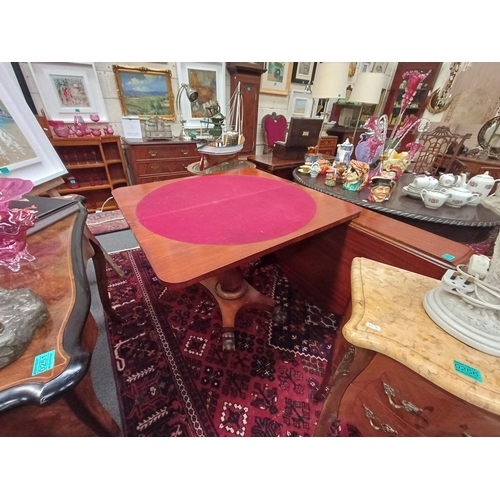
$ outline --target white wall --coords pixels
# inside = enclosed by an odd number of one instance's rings
[[[159,63],[155,62],[95,62],[99,82],[110,121],[117,135],[123,135],[121,120],[122,114],[114,74],[111,66],[116,65],[133,67],[146,67],[151,69],[170,70],[172,74],[172,85],[174,93],[177,94],[179,86],[176,62]],[[289,100],[293,90],[304,91],[305,85],[292,83],[290,87],[290,94],[286,96],[267,94],[260,94],[258,116],[257,142],[256,154],[262,153],[264,142],[261,126],[262,118],[267,114],[274,112],[288,116]],[[39,114],[44,107],[29,67],[26,62],[22,62],[20,65]],[[449,63],[444,63],[437,80],[436,87],[441,85],[447,80]],[[389,76],[389,85],[394,72],[398,62],[389,62],[385,73]],[[440,122],[443,118],[443,113],[434,115],[426,111],[424,115],[434,122]],[[348,84],[353,85],[364,63],[357,63],[356,75],[348,78]],[[226,99],[230,99],[230,75],[226,71]],[[180,133],[180,125],[177,121],[172,123],[172,131],[174,135]],[[329,110],[333,104],[333,101],[329,101]],[[374,63],[369,63],[370,67]]]
[[[115,78],[112,68],[114,64],[122,66],[137,67],[146,67],[151,69],[170,70],[172,74],[172,85],[174,93],[177,94],[179,83],[176,62],[163,63],[147,62],[96,62],[95,65],[107,112],[109,117],[109,121],[118,135],[123,135],[121,120],[122,115]],[[257,142],[256,154],[262,153],[264,140],[261,128],[262,118],[267,114],[274,112],[288,116],[289,100],[293,90],[303,91],[306,85],[292,83],[290,87],[290,94],[286,96],[267,94],[260,94],[258,117]],[[43,103],[27,62],[22,62],[20,65],[36,107],[40,114],[43,108]],[[230,75],[226,71],[226,100],[230,99]],[[180,133],[180,125],[177,121],[172,123],[172,131],[174,135]],[[357,75],[362,63],[358,63],[358,67],[355,76],[348,78],[348,84],[354,84]],[[389,63],[386,74],[390,75],[398,63]],[[331,100],[328,109],[334,104]]]

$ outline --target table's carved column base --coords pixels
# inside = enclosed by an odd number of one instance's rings
[[[270,312],[274,311],[276,304],[275,300],[262,294],[243,279],[240,268],[236,268],[215,277],[211,277],[201,282],[202,285],[210,291],[220,308],[222,316],[223,330],[223,350],[233,350],[235,346],[234,335],[235,318],[239,311],[247,309],[255,309],[264,310]]]

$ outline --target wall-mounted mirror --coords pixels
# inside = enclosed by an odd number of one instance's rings
[[[480,130],[478,134],[478,144],[487,152],[489,156],[496,158],[500,158],[500,116],[497,116],[485,123]]]
[[[440,87],[432,92],[426,107],[427,110],[432,113],[435,114],[445,111],[450,105],[452,100],[452,96],[448,94],[443,98],[440,94],[442,93]]]

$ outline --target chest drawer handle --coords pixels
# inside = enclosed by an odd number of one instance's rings
[[[155,157],[157,154],[157,150],[148,150],[149,155],[153,157]]]
[[[391,399],[396,396],[394,389],[383,381],[382,382],[384,388],[384,392],[388,397],[389,402],[394,408],[399,409],[403,408],[406,412],[413,412],[421,416],[423,412],[423,410],[417,407],[410,402],[405,401],[401,401],[401,405],[397,404]]]
[[[398,435],[398,432],[392,428],[392,427],[385,423],[379,423],[379,425],[375,425],[373,421],[377,418],[373,412],[368,408],[364,405],[363,406],[365,413],[365,414],[369,421],[371,426],[376,430],[381,430],[387,434],[391,434]]]
[[[187,155],[189,152],[189,150],[185,149],[183,149],[181,150],[182,154]]]

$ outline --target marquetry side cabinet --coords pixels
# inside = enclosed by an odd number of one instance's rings
[[[110,210],[117,209],[117,205],[111,197],[111,191],[116,188],[129,185],[129,181],[121,143],[120,136],[102,136],[104,137],[60,138],[51,138],[50,141],[64,164],[69,173],[63,177],[65,184],[56,188],[60,195],[75,194],[82,195],[86,200],[84,204],[89,213],[98,210]]]
[[[338,141],[338,137],[334,136],[328,136],[326,137],[320,137],[318,143],[318,153],[326,155],[336,156],[336,150]]]
[[[197,151],[197,141],[165,140],[156,140],[152,141],[129,139],[124,139],[123,142],[124,149],[130,171],[132,184],[139,184],[173,179],[182,177],[186,177],[190,175],[186,168],[191,164],[200,160],[201,155]]]
[[[319,390],[320,395],[327,394],[315,434],[324,437],[334,419],[341,418],[356,426],[363,436],[500,436],[500,358],[476,350],[459,341],[437,326],[427,315],[422,305],[425,294],[440,285],[438,280],[362,258],[355,258],[351,269],[352,303],[345,317],[346,321],[338,337],[325,379]]]

